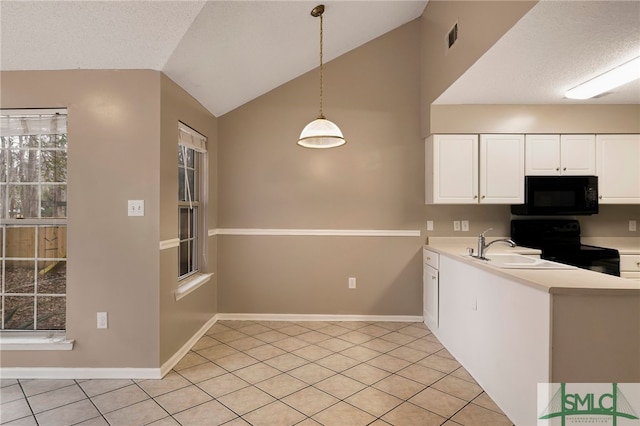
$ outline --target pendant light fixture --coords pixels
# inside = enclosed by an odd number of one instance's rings
[[[338,147],[347,143],[342,133],[338,126],[324,117],[323,112],[323,19],[324,5],[317,5],[311,12],[312,17],[320,17],[320,91],[319,114],[318,118],[308,124],[302,131],[298,141],[298,145],[308,148],[331,148]]]

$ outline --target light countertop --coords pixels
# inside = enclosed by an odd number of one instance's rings
[[[581,243],[584,244],[617,249],[621,255],[630,254],[640,254],[640,237],[581,237]]]
[[[476,247],[477,238],[457,237],[431,237],[424,247],[435,251],[443,255],[493,273],[554,294],[573,293],[592,294],[613,294],[618,295],[627,293],[636,295],[640,294],[640,283],[635,281],[583,269],[509,269],[492,266],[488,263],[466,256],[467,247]],[[512,248],[505,244],[496,244],[491,246],[490,253],[510,252],[528,255],[535,255],[540,254],[540,250],[517,246]],[[504,237],[487,237],[488,242]],[[616,248],[620,250],[619,246],[608,245],[608,247]],[[629,243],[630,250],[635,248]],[[601,240],[596,240],[598,246]]]

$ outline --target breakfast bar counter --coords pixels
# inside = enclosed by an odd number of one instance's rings
[[[467,247],[475,247],[475,238],[431,238],[424,248],[425,268],[437,269],[425,283],[425,304],[432,312],[434,302],[437,307],[426,322],[434,334],[489,394],[511,420],[518,424],[537,424],[536,403],[538,383],[630,383],[640,382],[640,283],[583,269],[522,269],[500,268],[465,255]],[[511,248],[503,244],[493,244],[487,255],[507,252],[537,256],[539,251],[521,247]],[[438,283],[435,292],[431,281]]]

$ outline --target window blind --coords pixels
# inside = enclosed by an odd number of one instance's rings
[[[5,136],[23,136],[49,134],[56,134],[67,133],[67,119],[66,110],[0,110],[0,135]]]
[[[182,151],[183,166],[185,171],[185,180],[187,196],[190,209],[193,209],[193,199],[187,173],[188,168],[186,162],[187,154],[186,150],[189,148],[201,153],[206,153],[206,137],[180,121],[178,124],[179,135],[178,142]]]
[[[179,144],[187,147],[193,149],[198,152],[205,153],[207,152],[206,144],[207,138],[193,129],[183,123],[179,122],[178,131],[179,129],[179,138],[178,140]]]

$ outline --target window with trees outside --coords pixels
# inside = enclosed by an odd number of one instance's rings
[[[57,110],[0,110],[0,240],[1,296],[2,314],[0,318],[1,330],[64,330],[66,322],[67,218],[67,114],[65,109]]]
[[[203,171],[206,163],[204,159],[206,151],[206,137],[182,123],[179,123],[178,164],[178,189],[179,251],[179,279],[182,280],[195,274],[201,270],[200,262],[203,258],[202,231],[204,227],[203,213],[204,205],[203,201],[204,187]]]

